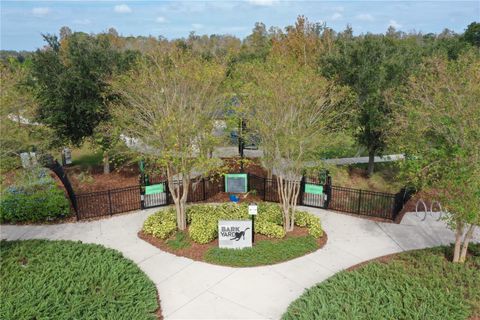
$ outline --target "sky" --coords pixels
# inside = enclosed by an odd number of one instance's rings
[[[390,25],[404,32],[416,31],[437,33],[447,28],[459,33],[463,32],[468,24],[474,21],[480,21],[480,1],[319,1],[246,0],[232,1],[73,1],[1,1],[1,25],[0,48],[6,50],[34,50],[44,45],[41,34],[50,33],[57,33],[62,26],[69,26],[72,30],[93,33],[103,32],[113,27],[122,35],[164,36],[168,39],[186,37],[192,30],[199,34],[230,34],[243,38],[249,34],[256,22],[264,22],[268,27],[275,26],[283,28],[294,23],[298,15],[304,15],[312,22],[322,22],[337,31],[343,30],[348,23],[352,26],[355,34],[370,32],[375,33],[385,32]]]

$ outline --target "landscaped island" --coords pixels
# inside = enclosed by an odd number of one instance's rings
[[[78,242],[66,241],[28,240],[24,241],[1,241],[0,246],[0,299],[0,319],[157,319],[160,315],[159,305],[155,285],[132,261],[126,259],[117,251],[93,244],[83,244]]]
[[[300,298],[293,302],[283,316],[283,320],[298,319],[424,319],[452,320],[479,319],[480,315],[480,244],[471,245],[469,249],[471,255],[465,264],[454,264],[450,262],[453,251],[451,247],[440,247],[409,252],[383,258],[352,270],[339,273],[305,292]]]
[[[169,208],[159,211],[147,218],[139,235],[143,239],[156,246],[166,251],[191,258],[216,264],[240,267],[247,267],[272,264],[292,259],[314,251],[322,247],[327,239],[325,232],[321,228],[320,219],[315,215],[302,211],[295,211],[295,227],[294,231],[286,233],[283,226],[281,209],[277,204],[265,203],[260,203],[254,225],[255,235],[255,242],[251,248],[237,249],[218,248],[218,220],[249,220],[248,206],[244,204],[225,203],[217,205],[192,205],[187,208],[187,223],[188,227],[186,231],[177,231],[175,209]]]

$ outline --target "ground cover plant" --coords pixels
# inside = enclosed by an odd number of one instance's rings
[[[43,168],[35,168],[33,169],[21,170],[15,179],[15,183],[6,188],[2,193],[0,203],[0,222],[22,222],[26,221],[33,222],[52,220],[70,215],[70,205],[63,190],[57,186],[56,182],[49,174],[48,170]]]
[[[220,248],[215,247],[211,248],[206,252],[205,261],[216,264],[239,267],[247,267],[273,264],[292,259],[314,251],[318,249],[318,241],[312,236],[308,235],[306,236],[294,237],[273,241],[262,240],[257,242],[253,247],[240,250]]]
[[[28,240],[24,241],[1,242],[0,259],[1,300],[0,311],[0,318],[5,319],[156,319],[159,306],[155,285],[133,262],[124,258],[119,252],[98,245],[67,241]]]
[[[218,248],[218,220],[245,220],[250,219],[247,204],[224,203],[216,205],[210,204],[194,205],[187,207],[187,232],[177,231],[175,208],[167,208],[156,213],[147,218],[139,235],[145,240],[167,251],[216,264],[242,267],[271,264],[295,258],[318,249],[325,243],[326,238],[318,217],[307,212],[296,211],[296,228],[294,232],[287,234],[282,226],[283,216],[279,204],[262,203],[258,204],[258,214],[255,221],[255,228],[256,240],[253,247],[240,250]]]
[[[449,261],[453,252],[452,247],[440,247],[403,253],[395,256],[390,259],[384,259],[372,262],[352,271],[341,272],[324,282],[308,290],[298,299],[291,304],[282,319],[440,319],[477,319],[480,315],[480,244],[470,246],[471,258],[463,265],[456,264]]]

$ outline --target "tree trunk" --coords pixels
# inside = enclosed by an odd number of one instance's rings
[[[463,229],[463,223],[461,222],[457,222],[456,230],[455,239],[454,253],[453,262],[459,262],[460,256],[461,247],[462,243]]]
[[[110,172],[110,170],[109,155],[107,151],[104,151],[103,154],[103,161],[104,171],[103,169],[104,174],[109,174]]]
[[[167,166],[167,178],[170,191],[175,205],[177,221],[177,228],[182,231],[186,230],[187,225],[186,220],[186,205],[188,194],[188,186],[190,181],[189,174],[186,178],[186,174],[182,174],[182,184],[174,182],[172,169]]]
[[[464,263],[466,259],[466,255],[468,250],[468,246],[473,236],[474,228],[475,230],[475,226],[473,223],[469,228],[464,238],[463,243],[462,249],[460,255],[459,261],[460,263]]]
[[[369,159],[368,166],[368,170],[367,172],[369,177],[371,177],[373,175],[374,171],[374,163],[375,151],[371,150],[368,155]]]
[[[287,232],[293,231],[294,227],[294,219],[296,207],[297,202],[300,188],[300,181],[287,181],[277,175],[277,184],[279,199],[282,206],[283,216],[283,222],[284,230]]]

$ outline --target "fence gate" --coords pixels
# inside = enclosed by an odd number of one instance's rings
[[[164,206],[168,204],[168,194],[167,196],[168,188],[166,180],[159,182],[141,186],[141,198],[142,208],[151,208],[155,207]]]

